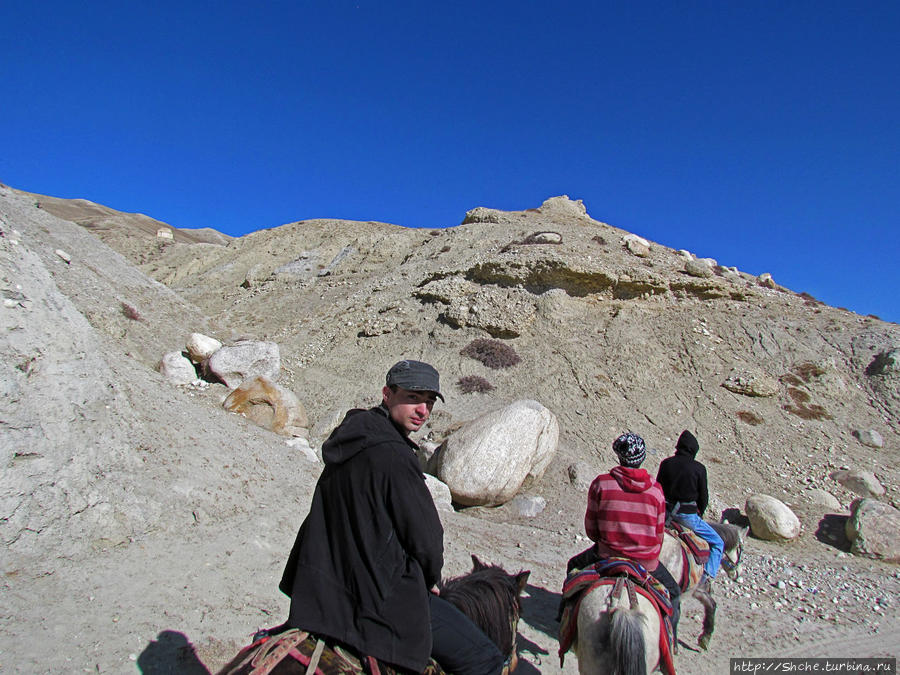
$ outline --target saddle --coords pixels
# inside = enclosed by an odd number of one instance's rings
[[[682,563],[682,574],[678,582],[682,592],[686,592],[689,588],[698,583],[702,575],[704,566],[710,555],[710,548],[709,543],[690,529],[672,520],[667,523],[666,528],[669,534],[678,539],[681,543]],[[688,557],[688,553],[692,555],[693,561]]]
[[[395,669],[369,656],[359,658],[338,644],[315,636],[299,629],[290,629],[274,635],[266,633],[241,650],[232,662],[227,665],[218,675],[267,675],[280,666],[279,673],[286,675],[399,675]],[[437,662],[432,659],[422,675],[447,675]]]
[[[575,640],[577,632],[577,618],[581,600],[588,592],[601,585],[614,585],[613,593],[618,593],[624,584],[628,588],[629,594],[636,592],[647,598],[659,613],[661,626],[659,647],[660,651],[660,666],[664,673],[675,674],[672,658],[673,634],[671,619],[673,610],[668,592],[661,582],[650,575],[640,564],[626,558],[608,558],[588,566],[582,570],[574,569],[568,576],[563,586],[562,601],[562,615],[560,620],[559,647],[560,667],[564,662],[564,656]],[[623,578],[629,582],[623,584]]]

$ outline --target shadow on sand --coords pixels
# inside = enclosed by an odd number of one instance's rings
[[[851,543],[847,537],[846,532],[846,525],[850,516],[835,514],[826,514],[819,522],[815,535],[816,539],[825,544],[832,546],[841,551],[845,552],[849,552],[851,548]]]
[[[157,639],[150,642],[137,658],[137,669],[144,675],[211,675],[209,670],[198,657],[194,646],[183,633],[171,630],[164,630],[158,634]]]

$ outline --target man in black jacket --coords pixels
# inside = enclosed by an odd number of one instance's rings
[[[699,444],[695,436],[688,430],[684,430],[676,443],[676,451],[674,455],[662,461],[658,469],[657,480],[663,488],[666,500],[667,510],[671,515],[672,519],[691,529],[710,544],[710,555],[705,565],[702,583],[708,586],[708,580],[716,576],[721,561],[724,546],[721,537],[703,518],[708,502],[707,470],[704,465],[695,459],[699,449]]]
[[[300,628],[335,640],[404,671],[422,672],[432,654],[450,672],[477,675],[500,672],[504,659],[495,645],[457,609],[435,595],[443,561],[443,529],[409,436],[426,422],[437,399],[441,398],[438,373],[430,364],[406,359],[389,369],[380,405],[368,410],[351,409],[321,448],[325,466],[316,487],[310,509],[293,546],[279,588],[292,599],[287,627]]]

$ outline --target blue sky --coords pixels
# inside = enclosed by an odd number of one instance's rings
[[[315,2],[50,2],[0,3],[0,56],[4,65],[0,103],[0,181],[20,189],[61,197],[84,198],[126,211],[141,212],[179,227],[210,227],[235,235],[308,218],[331,217],[433,227],[456,225],[475,205],[519,211],[561,193],[583,201],[592,217],[677,249],[684,248],[752,273],[770,272],[778,283],[833,304],[900,323],[900,2],[763,1],[743,2],[376,2],[371,0]]]

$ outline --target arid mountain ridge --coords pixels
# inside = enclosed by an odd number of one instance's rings
[[[582,203],[561,196],[516,213],[474,207],[459,226],[438,230],[411,229],[385,223],[330,220],[299,221],[232,239],[213,230],[185,230],[81,200],[66,200],[0,187],[0,218],[6,321],[4,427],[9,431],[3,494],[8,591],[33,583],[63,593],[72,579],[89,579],[98,557],[128,585],[126,572],[150,554],[179,575],[182,563],[201,551],[214,568],[184,576],[205,579],[210,597],[181,599],[155,575],[146,592],[162,594],[152,618],[139,604],[145,646],[164,606],[170,626],[213,650],[215,634],[234,641],[256,605],[277,613],[274,583],[318,472],[297,460],[282,440],[221,409],[225,386],[176,388],[155,372],[162,353],[182,348],[190,332],[202,332],[227,343],[243,337],[275,341],[281,349],[282,383],[297,394],[308,413],[315,448],[348,407],[375,404],[386,367],[403,356],[430,361],[440,370],[446,403],[437,409],[423,435],[435,442],[484,411],[523,397],[541,402],[560,419],[560,447],[545,476],[526,491],[546,498],[547,508],[531,519],[508,508],[474,509],[446,516],[448,571],[461,572],[470,552],[535,569],[532,584],[556,590],[566,558],[579,548],[585,494],[569,478],[568,467],[578,462],[602,471],[612,464],[610,441],[629,428],[643,436],[651,450],[646,466],[652,473],[685,427],[696,433],[711,478],[713,516],[742,507],[748,494],[767,493],[789,504],[803,521],[804,536],[792,544],[754,543],[769,554],[831,559],[842,547],[820,535],[827,509],[811,497],[813,488],[831,492],[845,508],[855,496],[828,476],[842,466],[872,471],[887,490],[881,500],[899,505],[900,377],[895,362],[900,326],[823,304],[773,282],[669,249],[590,218]],[[475,338],[500,339],[522,358],[513,367],[493,369],[459,353]],[[19,607],[3,624],[53,635],[56,629],[39,607]],[[474,374],[494,386],[486,393],[462,393],[456,382]],[[200,605],[222,617],[216,629],[202,627],[188,607]],[[878,574],[882,562],[847,560],[859,573]],[[256,542],[256,557],[229,542],[230,535]],[[715,672],[729,653],[723,650],[708,671],[698,661],[690,672]],[[859,441],[873,430],[883,441],[879,448]],[[123,656],[114,650],[96,657],[107,666]],[[134,630],[116,627],[120,640],[135,642]],[[234,579],[259,573],[249,590]],[[104,606],[127,613],[117,595]]]

